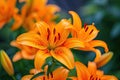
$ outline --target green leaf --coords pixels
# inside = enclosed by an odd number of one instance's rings
[[[37,77],[40,76],[44,75],[44,72],[41,72],[33,76],[30,80],[32,80]]]

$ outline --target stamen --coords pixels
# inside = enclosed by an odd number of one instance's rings
[[[85,32],[88,30],[88,27],[86,27]]]
[[[53,34],[57,33],[56,32],[55,28],[54,27]]]
[[[50,35],[50,31],[48,27],[47,29],[48,35],[47,36],[47,40],[49,40]]]
[[[41,35],[40,32],[37,32],[38,35]]]
[[[47,30],[48,34],[50,34],[50,31],[48,27]]]
[[[60,36],[61,37],[59,32],[58,35],[58,40],[60,40]]]
[[[84,25],[84,28],[88,27],[87,26],[86,22]]]
[[[93,31],[93,29],[92,29],[89,34],[90,35]]]
[[[45,76],[44,75],[43,80],[45,80]]]
[[[51,73],[51,78],[53,78],[53,73],[51,71],[50,75]]]
[[[56,42],[56,37],[55,35],[54,42]]]

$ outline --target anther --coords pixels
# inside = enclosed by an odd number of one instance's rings
[[[53,78],[53,73],[51,71],[50,75],[51,73],[51,78]]]
[[[58,40],[60,40],[60,36],[61,37],[59,32],[58,35]]]
[[[53,32],[54,35],[56,31],[54,27]]]
[[[93,31],[93,29],[92,29],[89,34],[90,35]]]
[[[88,30],[88,27],[86,27],[85,32]]]
[[[88,27],[87,26],[86,22],[84,25],[84,28]]]
[[[45,76],[44,75],[43,80],[45,80]]]
[[[56,37],[55,35],[54,42],[56,42]]]

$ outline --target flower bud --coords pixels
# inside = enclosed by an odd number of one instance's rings
[[[10,76],[14,75],[14,71],[12,63],[9,57],[5,51],[4,50],[0,50],[0,61],[2,65],[5,70]]]
[[[113,55],[113,52],[107,52],[109,53],[104,53],[101,57],[96,63],[98,68],[103,66],[108,63],[111,59]]]

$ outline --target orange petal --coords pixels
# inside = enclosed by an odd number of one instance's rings
[[[51,51],[51,55],[57,60],[63,64],[70,69],[73,69],[74,67],[74,58],[72,52],[68,49],[64,47],[58,47],[60,48],[56,48],[55,51]]]
[[[91,75],[92,73],[92,75],[95,74],[96,74],[97,68],[96,63],[92,62],[89,62],[88,65],[88,69]]]
[[[91,51],[95,52],[96,55],[94,60],[95,62],[99,60],[101,56],[101,54],[100,50],[94,48],[89,45],[91,44],[85,44],[85,47],[84,48],[80,48],[80,50],[87,51]]]
[[[72,15],[73,19],[73,26],[78,30],[80,30],[82,28],[82,24],[81,20],[79,16],[76,12],[72,11],[70,11],[68,12]]]
[[[13,16],[14,20],[14,23],[11,28],[12,30],[16,30],[17,29],[21,26],[23,21],[20,15],[15,15]]]
[[[46,42],[45,44],[44,42],[40,37],[40,36],[35,33],[27,32],[29,33],[24,33],[19,36],[18,35],[17,41],[18,43],[29,46],[40,49],[46,49],[46,45],[45,47]]]
[[[58,46],[62,44],[67,38],[68,37],[70,32],[69,31],[67,28],[71,26],[72,26],[68,20],[64,19],[63,19],[55,26],[56,32],[60,35],[56,37],[59,37],[58,42],[57,40],[56,46]]]
[[[50,32],[48,32],[48,29],[51,27],[46,23],[42,21],[39,22],[38,21],[35,25],[35,28],[36,26],[38,30],[42,38],[43,38],[46,43],[47,41],[46,42],[48,34],[49,33],[50,36]]]
[[[30,80],[31,79],[33,75],[26,75],[22,77],[21,80]]]
[[[97,29],[94,25],[94,24],[90,25],[87,25],[86,28],[82,28],[82,30],[81,30],[79,35],[78,36],[80,36],[80,35],[83,36],[83,40],[86,42],[88,42],[92,40],[97,36],[99,31]]]
[[[23,51],[22,49],[21,54],[24,59],[30,59],[30,60],[34,59],[36,52],[32,54],[31,54],[28,52],[24,50]],[[32,49],[31,48],[31,50],[32,50]]]
[[[105,75],[100,79],[103,80],[118,80],[117,77],[110,75]]]
[[[21,52],[20,51],[16,53],[13,57],[12,61],[15,62],[21,59],[22,57],[23,59]]]
[[[53,71],[53,76],[54,80],[66,80],[68,75],[69,70],[67,70],[67,69],[63,67],[60,67],[56,69]]]
[[[110,61],[113,55],[113,52],[109,52],[104,54],[103,54],[100,59],[96,62],[98,68],[103,66]]]
[[[104,48],[106,53],[107,52],[109,51],[108,48],[107,44],[103,41],[99,40],[94,40],[89,42],[92,47],[98,47],[99,46]]]
[[[60,8],[58,6],[51,4],[53,5],[49,4],[46,6],[50,13],[53,14],[58,11],[60,11]]]
[[[76,67],[78,80],[88,80],[90,76],[90,72],[89,74],[87,67],[83,64],[79,62],[75,62],[75,65]]]
[[[51,55],[48,53],[44,51],[39,50],[36,55],[35,58],[34,62],[35,68],[39,70],[40,68],[41,70],[41,68],[45,62],[46,58],[50,57]]]
[[[77,48],[84,47],[84,43],[81,41],[75,38],[70,38],[66,40],[63,45],[64,46],[68,48]]]

